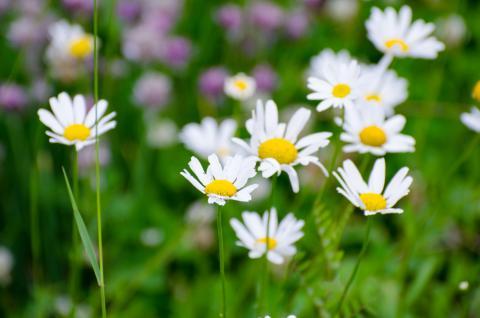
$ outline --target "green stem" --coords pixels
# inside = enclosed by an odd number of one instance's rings
[[[268,285],[268,249],[270,242],[270,234],[269,227],[271,215],[271,210],[274,206],[274,190],[276,185],[277,179],[277,175],[273,175],[271,183],[271,190],[270,194],[269,205],[267,208],[267,213],[266,236],[266,250],[263,259],[263,267],[261,273],[262,276],[260,280],[262,282],[259,295],[259,304],[260,316],[266,315],[268,310],[268,299],[267,295]]]
[[[217,212],[217,226],[219,245],[219,262],[221,278],[222,291],[221,310],[219,317],[226,318],[226,288],[225,265],[224,246],[223,227],[222,212],[220,207],[218,207]]]
[[[95,147],[96,161],[95,159],[96,182],[96,194],[97,218],[98,253],[100,276],[100,293],[102,317],[106,318],[107,314],[105,294],[104,272],[103,259],[102,225],[101,197],[100,194],[100,175],[99,152],[99,143],[100,141],[98,133],[98,125],[96,125],[95,130],[96,140]],[[97,0],[94,0],[94,17],[93,21],[94,27],[94,103],[97,104],[99,95],[98,90],[98,9]],[[95,122],[98,123],[98,107],[95,107]]]
[[[314,204],[314,208],[318,206],[322,200],[328,187],[331,174],[336,165],[338,157],[339,157],[341,148],[341,143],[340,136],[339,134],[337,139],[336,137],[336,143],[335,143],[333,155],[329,166],[328,169],[329,177],[325,179],[325,182],[321,190],[318,194],[315,200]],[[344,108],[341,108],[341,112],[340,116],[342,120],[342,124],[345,119],[345,112]]]
[[[350,287],[352,284],[355,278],[359,268],[360,264],[367,249],[369,243],[369,239],[371,227],[371,221],[369,216],[367,219],[367,227],[366,232],[361,251],[359,255],[353,271],[349,278],[349,279],[343,291],[336,311],[334,317],[337,317],[339,314],[342,306]]]

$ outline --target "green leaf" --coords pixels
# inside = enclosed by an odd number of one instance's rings
[[[73,210],[74,216],[84,249],[85,249],[87,256],[95,274],[97,282],[100,286],[101,282],[100,277],[100,272],[93,244],[79,210],[72,192],[70,184],[66,173],[64,168],[62,167],[63,172],[67,188]]]

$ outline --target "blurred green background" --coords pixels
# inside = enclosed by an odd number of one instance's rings
[[[311,58],[325,48],[346,49],[361,60],[376,63],[382,56],[367,39],[364,24],[372,7],[411,5],[415,17],[437,23],[437,35],[448,47],[436,60],[396,59],[391,67],[409,81],[409,100],[395,110],[407,117],[406,133],[417,138],[416,153],[387,155],[388,177],[401,166],[409,166],[415,181],[410,195],[401,202],[405,214],[373,217],[371,242],[341,314],[346,317],[477,317],[480,310],[480,233],[480,151],[479,146],[453,175],[447,172],[476,135],[461,124],[458,116],[472,105],[471,89],[480,77],[480,1],[471,1],[366,1],[344,0],[279,1],[268,3],[282,12],[281,22],[266,31],[244,18],[259,1],[122,1],[100,1],[100,97],[109,100],[109,109],[117,111],[117,128],[102,138],[102,197],[106,288],[109,317],[217,317],[220,289],[217,262],[217,243],[211,209],[191,185],[179,175],[192,154],[177,140],[177,132],[188,122],[199,122],[203,116],[225,118],[233,115],[234,101],[212,95],[198,84],[205,70],[218,65],[230,73],[252,73],[258,65],[269,65],[272,85],[260,97],[272,96],[287,117],[299,104],[313,109],[315,104],[306,100],[305,72]],[[1,256],[0,317],[68,317],[73,297],[78,317],[99,317],[99,299],[94,274],[80,252],[72,249],[72,212],[60,167],[72,170],[72,148],[49,144],[35,111],[48,105],[48,98],[62,91],[92,95],[91,67],[70,83],[52,77],[44,57],[49,23],[62,19],[77,23],[92,33],[91,1],[64,1],[2,0],[1,5],[0,73],[2,85],[17,84],[25,96],[20,106],[12,108],[0,97],[0,234]],[[334,191],[335,182],[329,181],[323,205],[312,210],[313,200],[325,180],[318,169],[307,168],[302,173],[300,194],[294,196],[284,174],[276,187],[275,203],[282,217],[291,211],[306,222],[305,237],[296,244],[299,251],[289,265],[273,269],[268,297],[271,316],[330,317],[361,249],[367,219],[358,211],[351,212],[348,202]],[[230,317],[255,317],[255,295],[261,272],[261,261],[248,259],[246,251],[236,246],[234,232],[225,223],[228,285],[228,308]],[[93,151],[83,153],[78,204],[93,238],[96,232]],[[159,72],[169,80],[168,98],[151,106],[142,105],[142,96],[135,96],[137,82],[148,72]],[[146,56],[132,57],[126,53],[125,45],[166,47],[169,38],[183,39],[162,58]],[[164,35],[155,39],[159,29],[147,30],[145,2],[153,2],[168,9],[152,21],[170,23]],[[238,217],[243,210],[263,212],[267,207],[268,188],[265,194],[250,204],[226,204],[225,218]],[[243,14],[243,24],[233,31],[220,21],[217,10],[233,2]],[[340,129],[333,123],[332,112],[314,113],[311,130],[333,131],[335,144]],[[75,289],[71,289],[71,259],[82,264]],[[248,106],[240,116],[238,136],[246,137],[243,121],[249,117]],[[334,145],[321,152],[321,159],[329,165]],[[352,157],[357,164],[367,159],[370,168],[374,159]],[[286,23],[294,13],[300,15],[296,22]],[[272,7],[259,15],[274,16]],[[469,288],[460,288],[460,282],[468,282]],[[148,38],[140,44],[139,34]],[[140,33],[128,35],[137,27]]]

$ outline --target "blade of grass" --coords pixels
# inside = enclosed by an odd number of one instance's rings
[[[91,238],[90,237],[77,205],[66,173],[64,168],[62,167],[63,172],[68,193],[71,203],[76,223],[80,236],[81,240],[89,261],[95,274],[97,282],[100,286],[101,280],[100,272],[95,253]]]

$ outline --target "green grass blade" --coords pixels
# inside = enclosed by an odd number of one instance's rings
[[[91,238],[90,237],[77,205],[66,173],[64,168],[62,167],[63,172],[67,188],[73,211],[75,220],[77,225],[83,246],[86,252],[87,256],[95,274],[98,283],[100,286],[100,272]]]

